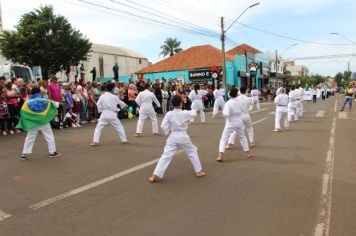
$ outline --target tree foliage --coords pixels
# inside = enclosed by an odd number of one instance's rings
[[[165,57],[168,55],[172,56],[176,53],[183,51],[182,47],[181,49],[180,46],[181,42],[176,39],[178,38],[167,38],[164,42],[164,44],[160,47],[162,51],[161,51],[160,55],[163,55]]]
[[[87,54],[91,48],[91,44],[87,38],[82,35],[79,31],[74,29],[65,17],[54,14],[52,6],[41,6],[40,8],[23,15],[16,27],[16,31],[5,31],[0,38],[0,50],[3,56],[15,63],[24,64],[30,66],[41,66],[43,77],[47,79],[50,74],[54,74],[63,69],[67,68],[71,65],[75,65],[82,60],[87,60]]]
[[[288,76],[287,81],[287,85],[298,84],[302,85],[304,87],[315,87],[328,80],[328,78],[320,75],[318,74],[314,75],[308,76]]]

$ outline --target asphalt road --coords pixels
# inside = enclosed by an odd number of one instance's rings
[[[291,124],[291,131],[274,133],[274,105],[264,103],[261,110],[253,113],[256,146],[253,150],[254,158],[246,159],[237,140],[232,150],[226,152],[224,164],[215,162],[219,141],[224,125],[223,118],[210,119],[211,113],[207,114],[207,124],[195,123],[188,129],[193,142],[199,148],[198,152],[207,176],[203,178],[196,178],[191,165],[183,152],[177,153],[163,180],[151,185],[146,179],[152,172],[165,144],[165,136],[152,136],[150,121],[146,123],[143,137],[135,138],[136,119],[122,121],[131,144],[125,145],[121,144],[114,130],[108,127],[104,129],[99,147],[89,147],[95,126],[91,124],[81,128],[55,131],[57,149],[64,155],[56,159],[48,159],[47,147],[42,137],[38,136],[33,153],[27,161],[19,161],[25,134],[0,138],[0,235],[9,236],[33,235],[37,236],[76,235],[115,236],[166,235],[171,236],[194,235],[259,235],[283,236],[290,235],[356,235],[356,175],[355,166],[356,112],[344,113],[335,112],[335,96],[325,101],[319,101],[315,104],[306,103],[304,118]],[[338,107],[344,98],[339,96]]]

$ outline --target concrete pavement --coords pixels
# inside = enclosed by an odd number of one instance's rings
[[[206,124],[194,123],[188,130],[198,150],[207,177],[196,179],[190,164],[184,153],[178,153],[168,170],[164,180],[150,185],[146,179],[153,171],[155,161],[163,151],[165,137],[152,135],[150,122],[146,122],[143,137],[134,138],[136,120],[124,120],[123,124],[131,144],[122,145],[114,131],[108,127],[103,130],[100,146],[95,148],[89,147],[95,126],[90,125],[77,129],[68,129],[54,132],[58,149],[64,155],[54,160],[47,158],[47,148],[42,137],[38,137],[33,154],[28,161],[19,161],[24,135],[0,138],[1,149],[0,166],[0,235],[174,235],[314,235],[320,222],[324,223],[321,236],[330,230],[330,235],[355,235],[356,225],[353,220],[356,210],[354,206],[356,202],[353,141],[355,137],[355,113],[340,115],[334,111],[335,97],[315,104],[308,103],[304,106],[306,111],[302,119],[291,124],[292,130],[288,132],[274,133],[274,105],[263,103],[261,111],[252,113],[252,121],[261,121],[254,126],[257,147],[253,149],[254,157],[246,160],[238,143],[225,155],[226,161],[219,164],[215,160],[218,150],[218,144],[224,124],[223,118],[208,119]],[[323,178],[326,174],[327,153],[330,148],[331,129],[335,117],[334,168],[325,185]],[[327,201],[325,210],[323,202],[323,190]],[[35,205],[49,199],[48,205]]]

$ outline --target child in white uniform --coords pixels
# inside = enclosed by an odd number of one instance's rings
[[[225,89],[220,87],[222,86],[220,85],[218,85],[216,91],[215,89],[213,93],[215,100],[213,110],[213,118],[218,114],[219,108],[223,109],[225,104],[224,98],[225,94]]]
[[[191,100],[192,104],[191,106],[192,110],[195,110],[200,113],[201,122],[204,123],[205,123],[205,117],[204,110],[204,106],[202,101],[202,97],[206,95],[208,92],[204,90],[200,90],[200,86],[199,84],[195,84],[194,86],[194,90],[191,91],[189,95],[189,99]],[[192,122],[194,121],[194,117],[191,121]]]
[[[239,137],[242,145],[243,150],[248,158],[250,158],[253,156],[249,149],[249,147],[246,135],[244,133],[243,116],[245,108],[242,100],[236,98],[238,93],[237,89],[233,87],[230,91],[230,95],[231,99],[225,104],[223,111],[223,115],[226,119],[226,123],[220,140],[219,149],[219,154],[215,161],[222,162],[224,158],[225,146],[231,134],[235,131]]]
[[[280,93],[276,97],[274,100],[274,101],[276,105],[275,124],[275,128],[273,131],[277,132],[281,131],[281,121],[283,118],[284,122],[284,126],[288,131],[289,129],[288,112],[288,108],[289,98],[287,94],[285,94],[285,90],[284,88],[280,88]]]
[[[190,137],[187,133],[188,123],[191,119],[195,117],[197,113],[196,110],[187,111],[182,109],[182,100],[180,96],[176,95],[172,98],[172,105],[174,106],[174,110],[167,113],[163,119],[161,127],[165,135],[169,134],[164,151],[154,171],[152,176],[148,178],[149,182],[153,183],[159,178],[163,178],[164,175],[176,151],[179,147],[185,151],[193,166],[196,176],[199,177],[205,176],[205,172],[202,172],[202,167],[198,155],[196,146],[192,144]]]

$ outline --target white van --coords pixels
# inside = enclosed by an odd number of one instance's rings
[[[8,64],[6,65],[0,65],[0,76],[4,76],[6,79],[10,79],[13,77],[22,78],[26,84],[27,83],[30,81],[34,81],[34,80],[31,68],[26,66],[14,64]]]

